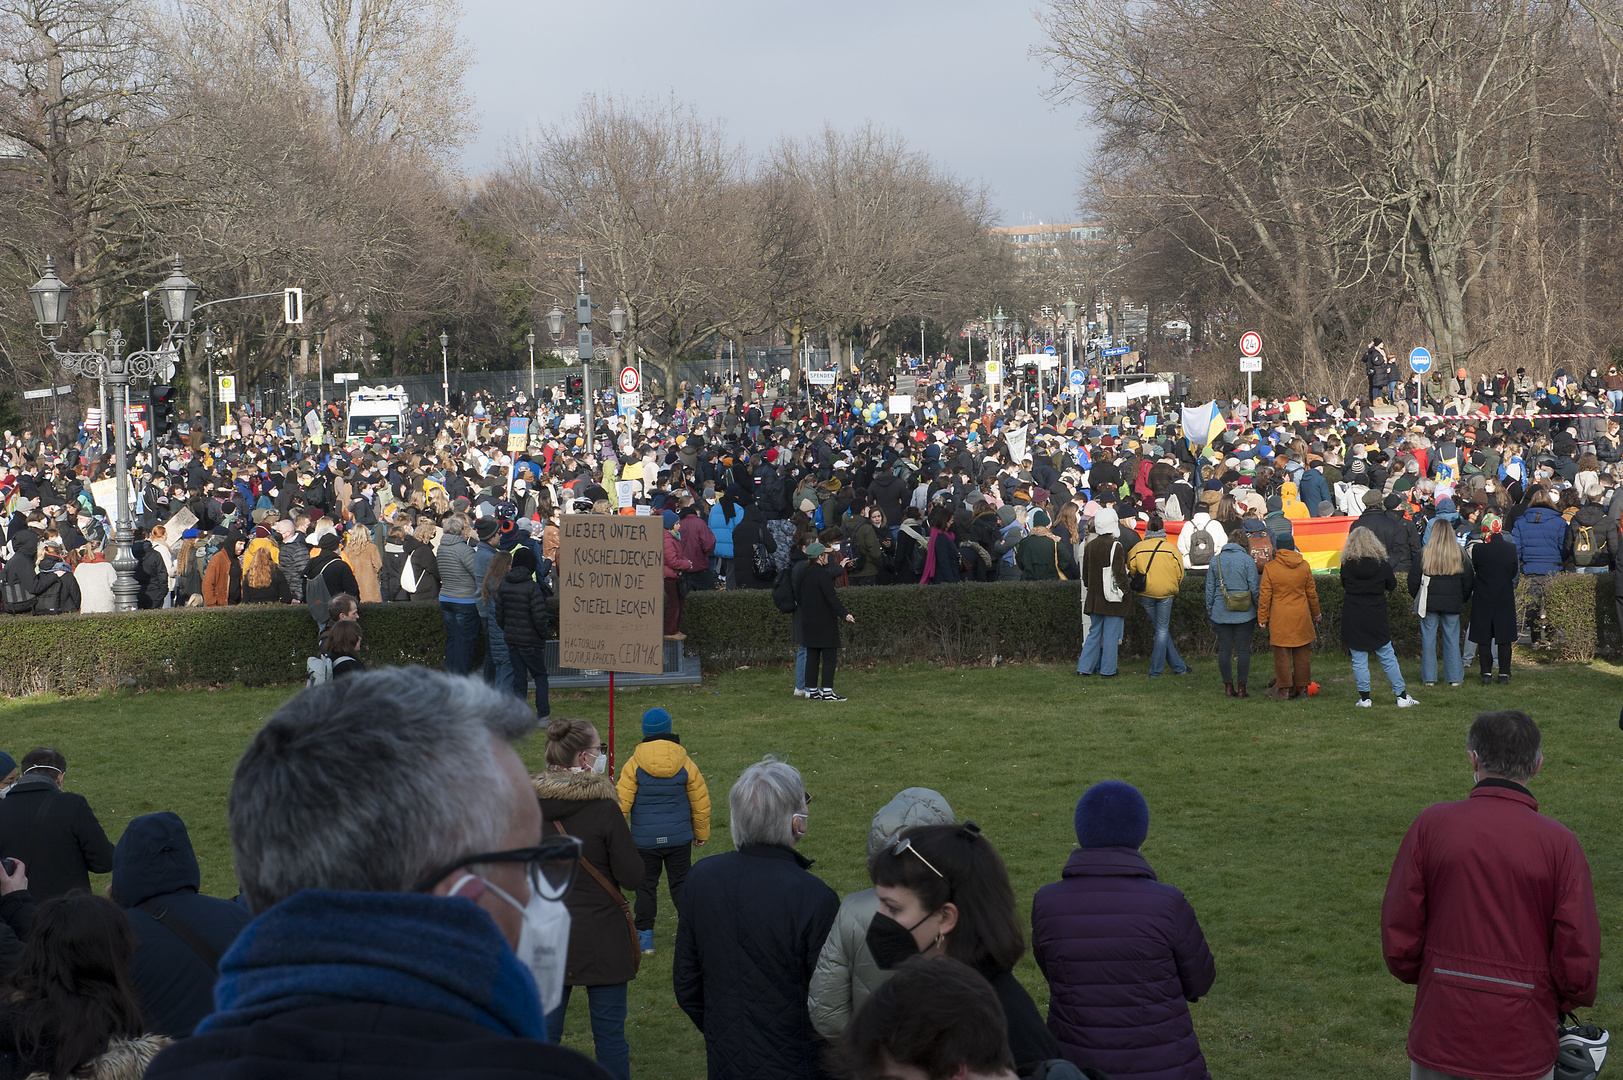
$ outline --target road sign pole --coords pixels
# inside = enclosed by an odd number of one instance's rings
[[[1247,383],[1246,400],[1246,419],[1248,423],[1252,422],[1252,404],[1253,400],[1252,389],[1252,373],[1248,371],[1246,374]]]

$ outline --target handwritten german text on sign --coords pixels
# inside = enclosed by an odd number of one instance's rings
[[[560,584],[560,667],[656,674],[663,670],[663,532],[659,518],[567,514],[562,519],[557,566]]]

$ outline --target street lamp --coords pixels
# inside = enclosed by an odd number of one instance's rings
[[[577,270],[579,283],[579,290],[576,298],[577,340],[578,354],[582,367],[583,414],[582,419],[585,426],[584,444],[588,453],[593,453],[595,446],[594,410],[590,380],[590,363],[594,356],[591,327],[593,303],[586,291],[586,269],[583,254],[579,259]],[[556,304],[548,316],[549,327],[556,341],[562,338],[564,314]]]
[[[534,365],[534,352],[535,336],[533,329],[526,334],[525,339],[529,352],[531,391],[530,397],[532,408],[535,404],[536,388]]]
[[[132,552],[133,526],[129,513],[128,480],[128,389],[131,379],[148,379],[178,363],[180,345],[190,336],[192,311],[200,288],[184,275],[178,254],[170,278],[157,287],[169,328],[158,349],[137,351],[125,357],[123,332],[115,327],[109,334],[98,327],[87,335],[90,351],[62,351],[55,346],[65,329],[72,288],[57,277],[52,259],[47,257],[42,278],[28,290],[39,332],[62,368],[76,377],[102,378],[113,388],[116,443],[116,499],[113,567],[116,573],[113,587],[115,610],[136,610],[140,588],[135,576],[137,564]]]
[[[312,335],[316,349],[318,361],[318,385],[320,389],[320,397],[323,414],[322,420],[325,425],[325,395],[323,342],[323,330],[319,329],[314,330]]]
[[[218,430],[215,425],[215,414],[214,405],[216,389],[212,364],[214,355],[215,339],[211,328],[205,326],[202,333],[200,344],[205,356],[208,371],[209,399],[209,426],[210,434]]]
[[[999,363],[998,402],[1001,407],[1006,376],[1002,362],[1004,353],[1003,334],[1009,320],[999,306],[992,321],[996,331],[996,359]]]
[[[448,409],[449,405],[448,398],[448,389],[449,385],[448,374],[448,346],[449,338],[447,332],[443,331],[439,336],[439,340],[442,347],[442,389],[444,406]]]
[[[1066,300],[1061,306],[1067,329],[1067,384],[1064,390],[1068,392],[1073,389],[1071,385],[1075,370],[1074,352],[1076,319],[1078,306],[1074,300],[1068,296]],[[1074,394],[1071,396],[1076,397],[1081,395]]]
[[[619,339],[625,330],[628,318],[627,313],[618,301],[608,315],[611,332],[616,340],[616,348],[619,348]],[[637,364],[639,393],[642,391],[641,380],[642,373],[639,355]],[[625,362],[622,355],[621,364]]]

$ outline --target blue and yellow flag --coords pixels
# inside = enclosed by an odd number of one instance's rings
[[[1225,421],[1216,402],[1212,401],[1202,406],[1181,408],[1182,433],[1192,447],[1208,445],[1226,429]]]

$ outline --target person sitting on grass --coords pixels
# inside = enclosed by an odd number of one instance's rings
[[[704,778],[672,729],[671,715],[663,708],[651,708],[642,715],[643,740],[624,764],[617,787],[622,812],[626,815],[633,841],[644,864],[644,876],[636,894],[635,920],[640,946],[645,955],[653,953],[659,877],[666,870],[672,907],[679,908],[685,879],[691,866],[693,845],[703,846],[710,833],[710,799]]]

